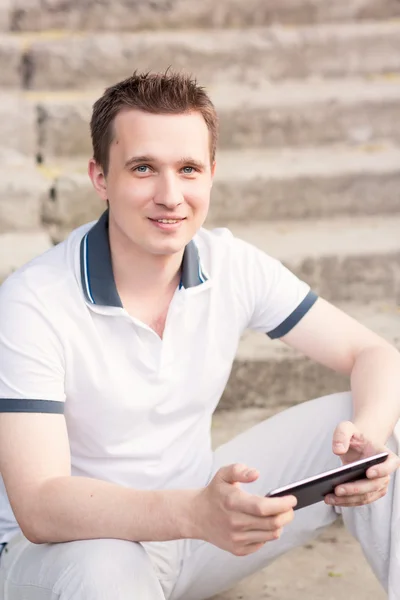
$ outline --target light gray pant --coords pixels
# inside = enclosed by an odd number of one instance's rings
[[[0,600],[158,600],[166,598],[172,600],[199,600],[208,598],[230,587],[243,578],[266,566],[283,553],[312,539],[335,520],[340,511],[347,527],[360,543],[368,562],[388,594],[389,600],[400,599],[400,490],[399,475],[394,475],[385,497],[369,505],[341,510],[319,503],[296,512],[294,520],[286,527],[280,539],[266,544],[257,552],[245,557],[238,557],[200,540],[181,540],[165,542],[138,543],[111,539],[87,540],[55,544],[34,545],[20,534],[11,540],[2,555],[0,570]],[[349,393],[331,395],[293,407],[253,427],[217,449],[214,454],[213,474],[222,466],[235,462],[242,462],[259,469],[260,477],[256,482],[243,486],[249,492],[264,495],[268,490],[340,465],[340,461],[331,451],[332,434],[339,421],[351,419],[351,397]],[[391,449],[399,454],[400,430],[399,423],[389,442]]]

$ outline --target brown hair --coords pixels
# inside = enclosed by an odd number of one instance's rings
[[[209,130],[210,138],[210,153],[211,163],[215,159],[218,131],[218,119],[215,108],[204,88],[188,75],[170,72],[168,70],[164,73],[140,73],[134,72],[132,76],[106,89],[103,95],[94,103],[90,126],[94,159],[102,168],[105,175],[107,175],[109,164],[109,149],[113,139],[113,125],[116,115],[125,108],[137,109],[156,114],[178,114],[196,110],[201,113]]]

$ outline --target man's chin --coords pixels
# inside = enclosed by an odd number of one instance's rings
[[[167,257],[169,256],[173,256],[179,253],[183,253],[187,243],[180,243],[176,240],[174,244],[171,240],[167,245],[167,243],[161,244],[155,244],[149,249],[152,254],[158,256],[163,256]]]

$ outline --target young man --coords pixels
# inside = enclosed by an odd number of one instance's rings
[[[209,231],[201,227],[207,215],[215,166],[217,119],[213,105],[202,88],[185,76],[170,74],[138,74],[108,89],[95,104],[91,123],[94,157],[89,162],[89,177],[107,207],[99,221],[78,228],[63,242],[10,276],[0,289],[0,469],[4,482],[0,494],[0,543],[7,544],[1,556],[0,593],[9,600],[181,599],[196,600],[210,597],[266,565],[282,553],[309,540],[341,513],[348,528],[358,538],[371,566],[392,600],[398,597],[400,586],[400,529],[399,436],[393,433],[400,414],[400,356],[392,346],[316,295],[277,261],[223,229]],[[332,395],[291,408],[260,424],[212,452],[210,442],[210,420],[228,379],[239,338],[247,327],[279,339],[332,369],[351,374],[351,393]],[[391,452],[387,462],[368,472],[368,480],[342,486],[344,491],[294,514],[295,497],[264,498],[269,489],[377,452],[386,447]]]

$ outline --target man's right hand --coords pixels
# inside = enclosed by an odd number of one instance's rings
[[[240,488],[240,483],[249,483],[255,481],[259,475],[256,469],[249,469],[246,465],[236,463],[219,469],[207,487],[199,490],[192,505],[192,516],[196,539],[202,539],[215,545],[237,556],[243,556],[254,553],[262,547],[265,543],[279,538],[285,525],[292,521],[294,515],[293,508],[297,502],[295,496],[287,496],[279,498],[268,498],[248,493]]]

